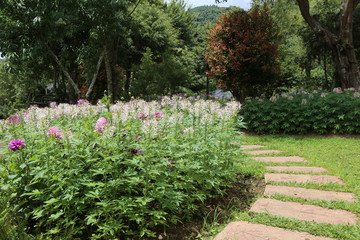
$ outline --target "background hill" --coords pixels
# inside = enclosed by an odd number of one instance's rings
[[[231,9],[235,7],[219,7],[215,5],[211,5],[213,6],[201,6],[190,9],[190,13],[194,15],[195,16],[195,20],[194,21],[197,26],[201,26],[204,25],[208,23],[216,23],[218,18],[224,13],[231,10]]]

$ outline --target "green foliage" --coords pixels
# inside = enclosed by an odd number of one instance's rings
[[[206,50],[205,57],[210,69],[207,74],[212,78],[216,79],[218,84],[227,90],[230,90],[236,99],[241,101],[250,96],[254,97],[263,94],[271,94],[279,72],[279,63],[277,62],[279,37],[278,30],[267,9],[254,8],[248,12],[241,10],[234,11],[223,16],[217,24],[215,25],[208,38],[208,45]]]
[[[223,193],[225,188],[234,177],[235,173],[232,160],[233,150],[230,143],[234,129],[234,118],[238,103],[229,103],[222,107],[217,102],[165,98],[158,102],[147,103],[141,100],[135,100],[128,103],[119,103],[108,108],[104,102],[95,107],[85,103],[75,106],[62,104],[54,108],[30,108],[26,112],[16,115],[22,120],[18,122],[8,120],[0,124],[2,138],[7,140],[22,139],[26,141],[26,147],[17,151],[3,151],[7,156],[0,159],[0,192],[1,206],[6,206],[6,210],[0,213],[0,230],[5,230],[4,239],[22,239],[12,236],[11,230],[25,238],[25,234],[37,239],[146,239],[156,236],[156,231],[163,231],[168,225],[191,219],[204,200]],[[50,136],[47,130],[50,126],[57,126],[61,133],[58,137]],[[99,116],[107,119],[100,132],[93,127],[99,124]]]
[[[192,13],[195,17],[194,24],[195,22],[196,27],[202,26],[208,23],[212,23],[215,24],[218,20],[220,16],[221,16],[225,13],[231,9],[229,8],[219,7],[215,5],[211,5],[213,6],[201,6],[190,9],[191,15]]]
[[[43,90],[41,86],[42,83],[40,75],[38,81],[34,82],[30,84],[23,81],[24,75],[10,73],[3,65],[7,65],[7,61],[2,61],[0,64],[0,115],[0,119],[5,118],[9,116],[17,110],[24,108],[32,101],[36,98],[38,93]],[[33,94],[29,94],[29,88]]]
[[[130,90],[133,96],[151,99],[158,96],[171,95],[175,93],[179,93],[179,87],[186,86],[186,82],[188,82],[190,78],[190,71],[187,71],[186,67],[176,58],[170,55],[170,54],[163,56],[164,61],[158,62],[154,61],[154,56],[149,49],[144,55],[142,62],[138,67],[138,68],[135,72],[135,78],[131,86]]]
[[[241,112],[248,130],[260,133],[299,133],[301,134],[314,132],[322,134],[328,133],[349,134],[360,133],[360,124],[358,120],[360,116],[360,110],[359,92],[348,91],[344,93],[319,93],[315,91],[314,93],[298,92],[273,96],[269,99],[262,98],[260,99],[249,99],[245,102]]]
[[[92,97],[95,101],[104,90],[108,90],[113,99],[127,98],[130,88],[132,72],[136,71],[146,51],[149,47],[156,57],[152,60],[154,65],[163,61],[162,57],[169,57],[169,62],[181,62],[175,67],[184,66],[181,71],[193,72],[192,65],[184,63],[187,50],[193,42],[193,16],[189,13],[183,0],[178,0],[167,3],[161,0],[135,1],[47,1],[35,2],[26,0],[19,3],[11,1],[4,1],[0,6],[0,26],[5,30],[0,32],[0,48],[7,58],[14,74],[23,76],[20,80],[29,85],[41,82],[43,90],[50,81],[53,86],[51,90],[57,101],[70,102],[75,100],[86,93],[93,79],[96,75]],[[35,95],[34,88],[25,88],[27,95]],[[106,72],[104,61],[109,66]],[[104,49],[111,53],[105,55]],[[97,64],[100,64],[97,72]]]

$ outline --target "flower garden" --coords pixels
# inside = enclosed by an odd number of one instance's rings
[[[0,164],[0,193],[1,199],[0,234],[18,239],[34,238],[39,239],[132,239],[156,237],[157,231],[162,231],[171,224],[183,222],[191,218],[204,200],[222,194],[236,174],[231,157],[234,150],[231,145],[240,106],[239,102],[229,102],[224,104],[214,101],[188,99],[177,97],[165,97],[158,101],[148,102],[137,100],[110,105],[105,98],[94,106],[83,100],[74,105],[53,103],[47,108],[32,107],[0,122],[0,133],[2,141]]]

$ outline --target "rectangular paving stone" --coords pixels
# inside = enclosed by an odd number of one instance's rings
[[[266,185],[264,195],[267,196],[272,196],[276,194],[279,194],[287,196],[303,198],[304,199],[313,199],[317,200],[336,201],[342,201],[355,202],[356,198],[355,194],[351,193],[343,192],[327,191],[312,189],[308,189],[295,187],[279,186],[270,185]]]
[[[233,222],[227,225],[222,232],[219,233],[213,240],[334,240],[331,238],[323,237],[319,236],[315,236],[308,233],[282,229],[282,228],[275,227],[243,221],[239,221],[237,222]]]
[[[267,166],[266,169],[268,170],[280,172],[294,172],[303,173],[307,172],[316,173],[323,172],[327,171],[327,170],[321,167],[315,167],[297,166]]]
[[[245,153],[252,155],[256,155],[269,154],[276,153],[280,153],[283,151],[277,150],[258,150],[254,151],[248,151]]]
[[[281,162],[279,163],[286,162],[308,162],[307,160],[301,157],[297,156],[278,156],[274,157],[254,157],[253,159],[257,161],[266,162]]]
[[[257,149],[265,147],[262,145],[240,145],[241,149],[246,150],[253,149]]]
[[[250,212],[264,213],[268,213],[274,215],[308,221],[312,221],[321,223],[338,224],[348,224],[352,225],[357,224],[358,220],[355,214],[344,210],[339,210],[329,209],[317,206],[311,205],[306,205],[298,203],[292,202],[287,202],[271,199],[262,198],[257,200],[251,208]]]
[[[308,175],[294,174],[274,173],[265,173],[265,182],[286,182],[307,183],[319,183],[321,184],[332,183],[345,184],[342,180],[335,176],[323,175]]]

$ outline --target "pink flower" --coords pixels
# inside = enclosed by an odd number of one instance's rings
[[[52,109],[53,108],[57,106],[57,102],[50,102],[49,105]]]
[[[23,119],[19,116],[17,115],[13,116],[12,116],[7,119],[8,124],[17,124],[21,122],[22,120]]]
[[[145,113],[140,112],[138,115],[138,119],[143,120],[147,117]]]
[[[47,136],[51,138],[56,138],[60,140],[63,138],[63,133],[56,127],[51,127],[48,129]]]
[[[98,125],[105,125],[107,122],[106,118],[102,117],[98,119],[96,123]]]
[[[105,127],[105,126],[107,123],[107,122],[106,118],[102,117],[98,119],[96,123],[95,130],[97,132],[102,133],[104,131]]]
[[[154,115],[154,118],[162,118],[163,116],[162,112],[160,110],[158,113],[157,111]]]
[[[17,150],[25,148],[26,145],[24,141],[18,140],[14,140],[12,141],[8,144],[9,148],[13,151],[17,151]]]
[[[89,101],[86,99],[78,99],[77,101],[77,105],[85,105],[89,104]]]

